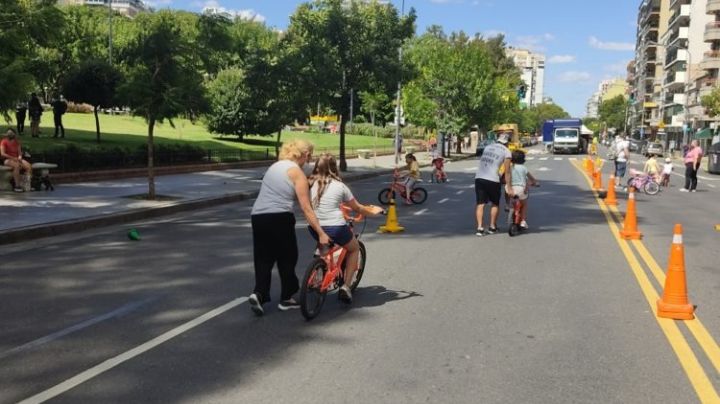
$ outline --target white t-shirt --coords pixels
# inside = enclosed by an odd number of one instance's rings
[[[665,174],[669,175],[673,172],[673,168],[674,168],[672,163],[665,163],[663,166],[662,173]]]
[[[311,201],[315,212],[321,226],[342,226],[347,224],[339,205],[344,202],[349,202],[355,198],[349,188],[342,182],[331,180],[329,184],[327,185],[317,206],[315,204],[316,198],[319,188],[319,183],[315,182],[311,188]]]
[[[511,153],[509,149],[500,143],[495,143],[485,148],[482,155],[479,160],[479,166],[475,178],[500,183],[499,174],[500,168],[506,159],[511,159]]]
[[[629,141],[625,140],[620,140],[615,144],[617,155],[616,161],[621,162],[626,162],[628,161],[627,157],[628,157],[625,152],[625,149],[629,149]]]

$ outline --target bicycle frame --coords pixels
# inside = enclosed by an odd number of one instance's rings
[[[320,288],[321,292],[325,293],[342,272],[342,265],[345,260],[347,253],[347,249],[342,246],[333,244],[323,256],[323,259],[326,263],[328,270],[323,279]],[[341,209],[350,228],[357,239],[359,240],[362,233],[358,234],[354,233],[354,223],[357,221],[362,221],[363,216],[359,214],[353,217],[351,214],[352,210],[347,205],[341,205]],[[335,255],[339,250],[340,252],[335,260]]]

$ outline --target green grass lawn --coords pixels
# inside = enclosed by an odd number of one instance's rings
[[[73,144],[81,148],[90,150],[98,148],[124,147],[133,149],[146,144],[147,132],[147,125],[142,118],[123,115],[100,115],[101,143],[96,143],[95,123],[93,114],[67,113],[63,118],[66,135],[65,139],[53,139],[54,130],[52,112],[46,112],[42,118],[40,138],[32,138],[29,134],[29,121],[26,121],[25,135],[20,138],[24,146],[36,152],[41,152],[62,144]],[[273,153],[275,145],[275,135],[267,137],[255,136],[246,137],[244,142],[240,142],[236,137],[228,136],[222,137],[210,134],[200,122],[193,123],[185,119],[176,119],[174,128],[167,122],[156,126],[155,133],[156,144],[189,143],[206,149],[219,150],[235,150],[239,149],[264,151],[268,148]],[[334,134],[324,134],[283,131],[281,141],[286,141],[296,138],[308,139],[320,151],[337,151],[339,147],[339,136]],[[375,140],[373,137],[346,135],[346,147],[349,152],[355,149],[371,149],[376,141],[377,148],[387,149],[392,147],[392,139],[379,138]]]

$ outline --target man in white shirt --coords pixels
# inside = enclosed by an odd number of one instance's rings
[[[476,236],[484,236],[486,231],[483,226],[484,210],[485,204],[492,203],[490,218],[490,225],[486,233],[493,234],[497,232],[497,219],[499,215],[499,205],[501,197],[502,185],[500,179],[500,173],[501,167],[503,168],[506,192],[510,196],[512,196],[512,190],[508,187],[512,182],[510,165],[511,159],[511,152],[506,146],[509,140],[508,134],[500,134],[496,143],[490,145],[485,148],[482,155],[479,159],[479,164],[475,179],[477,232]]]
[[[615,168],[615,182],[616,187],[620,186],[621,180],[625,175],[630,154],[629,147],[629,141],[627,141],[624,134],[620,134],[617,139],[615,144],[611,147],[615,147],[616,151]]]

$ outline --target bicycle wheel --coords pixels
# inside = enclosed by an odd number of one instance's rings
[[[415,204],[421,204],[425,202],[428,196],[427,191],[423,188],[417,187],[419,188],[414,188],[410,196],[411,201]]]
[[[395,192],[393,191],[389,188],[383,188],[378,195],[378,199],[381,205],[389,205],[391,199],[395,199]]]
[[[660,185],[653,181],[649,181],[651,182],[647,182],[644,186],[644,192],[647,194],[652,195],[656,195],[660,190]]]
[[[509,228],[508,233],[510,237],[512,237],[516,236],[519,232],[519,225],[513,223]]]
[[[352,282],[350,287],[353,292],[356,289],[363,275],[365,267],[366,261],[366,254],[367,256],[366,248],[363,242],[359,240],[359,245],[360,247],[359,252],[358,263],[358,267],[354,275],[354,278]]]
[[[321,290],[322,282],[328,270],[325,262],[322,258],[317,258],[311,262],[306,271],[302,280],[300,291],[299,300],[302,314],[307,320],[311,320],[319,314],[325,299],[326,292]]]

